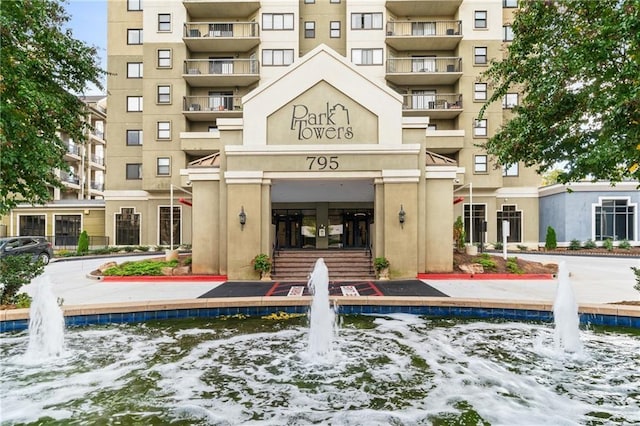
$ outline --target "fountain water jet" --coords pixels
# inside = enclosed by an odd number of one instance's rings
[[[328,354],[331,350],[335,332],[335,312],[330,305],[328,285],[329,283],[329,274],[323,258],[319,258],[315,264],[314,269],[308,282],[308,286],[313,298],[309,316],[310,316],[309,343],[308,351],[311,356],[316,357]]]
[[[579,333],[579,323],[578,306],[575,300],[569,278],[569,274],[565,262],[559,262],[558,273],[558,285],[557,292],[553,308],[554,318],[554,339],[556,350],[575,353],[580,353],[582,350]]]
[[[25,357],[31,360],[38,361],[44,358],[56,357],[62,355],[64,348],[64,329],[65,325],[63,313],[51,289],[51,283],[48,275],[41,275],[33,280],[34,288],[33,297],[30,309],[29,334],[29,340]]]

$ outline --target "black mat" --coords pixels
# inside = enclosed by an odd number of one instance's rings
[[[236,282],[232,281],[228,281],[198,297],[200,298],[235,297],[248,297],[263,296],[267,294],[273,285],[273,282],[251,281],[244,282],[242,281]]]
[[[414,296],[437,297],[449,297],[449,296],[429,285],[419,280],[393,280],[391,281],[376,281],[375,284],[382,293],[386,296]]]
[[[391,281],[375,281],[331,282],[329,287],[330,294],[336,296],[343,295],[340,287],[347,285],[355,287],[361,296],[411,296],[444,297],[449,296],[431,286],[419,280],[395,280]],[[286,296],[292,286],[305,286],[304,295],[309,295],[305,282],[274,282],[252,281],[228,281],[198,297],[200,298],[241,297],[282,296]]]

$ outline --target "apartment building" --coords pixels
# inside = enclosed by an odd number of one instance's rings
[[[105,159],[106,147],[105,128],[107,113],[107,98],[103,96],[84,96],[80,98],[86,105],[86,121],[90,124],[91,130],[87,130],[83,141],[75,141],[66,134],[59,134],[67,148],[64,158],[68,166],[67,170],[55,171],[63,184],[62,188],[50,188],[50,203],[34,206],[28,204],[19,205],[0,220],[0,234],[14,236],[26,235],[47,236],[55,248],[74,247],[82,230],[86,230],[95,244],[104,245],[109,243],[104,237],[104,186],[106,171]]]
[[[464,217],[468,243],[503,241],[503,221],[508,221],[508,242],[538,246],[538,175],[521,164],[499,165],[480,146],[509,116],[519,94],[508,94],[502,104],[492,104],[480,121],[477,116],[491,90],[481,76],[492,59],[500,58],[513,35],[509,27],[517,0],[143,0],[108,0],[109,175],[105,194],[106,232],[113,244],[192,245],[194,273],[226,274],[234,280],[255,277],[250,260],[257,254],[291,249],[370,250],[373,257],[387,256],[394,277],[410,277],[422,272],[452,270],[452,229],[456,217]]]

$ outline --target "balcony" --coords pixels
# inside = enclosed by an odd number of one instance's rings
[[[219,132],[181,132],[180,135],[181,150],[190,155],[197,156],[209,155],[221,150],[220,136]]]
[[[440,154],[449,154],[456,153],[464,147],[465,130],[426,130],[426,146],[427,150]]]
[[[212,121],[217,118],[224,117],[242,117],[242,105],[240,97],[229,94],[218,94],[220,95],[198,96],[185,96],[183,102],[183,113],[188,120],[195,121]]]
[[[65,159],[67,160],[71,160],[80,161],[81,157],[81,147],[77,145],[74,143],[67,143],[66,146]]]
[[[456,83],[462,75],[462,61],[460,57],[406,57],[402,58],[390,58],[387,60],[386,73],[386,80],[397,85],[448,85]]]
[[[105,166],[104,157],[93,154],[92,154],[90,158],[90,162],[92,167],[102,170],[104,170]]]
[[[190,51],[195,52],[245,52],[257,47],[260,43],[258,22],[186,22],[184,26],[183,41]]]
[[[190,18],[209,18],[213,16],[223,18],[246,18],[254,15],[260,8],[260,1],[231,0],[183,0],[183,4]]]
[[[444,94],[422,93],[403,94],[403,115],[408,116],[428,116],[432,119],[451,119],[457,117],[463,111],[462,94]]]
[[[243,87],[258,82],[260,78],[259,71],[259,62],[255,59],[191,59],[184,61],[183,73],[183,77],[188,84],[192,87],[223,87],[238,86]]]
[[[104,190],[104,183],[98,182],[92,182],[90,185],[91,191],[94,192],[103,192]]]
[[[90,136],[95,140],[103,144],[105,143],[104,136],[104,132],[100,130],[94,129],[93,128],[90,132]]]
[[[75,175],[67,172],[61,171],[60,174],[60,180],[67,186],[79,189],[79,186],[80,182],[79,177],[75,176]]]
[[[386,40],[387,45],[399,51],[450,50],[455,49],[462,38],[461,20],[446,20],[444,21],[392,21],[388,22],[386,27],[387,31]]]
[[[396,16],[452,16],[456,15],[459,8],[462,3],[462,0],[387,0],[385,5],[387,10]]]

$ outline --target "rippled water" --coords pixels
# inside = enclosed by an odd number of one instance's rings
[[[330,357],[314,363],[307,352],[308,334],[306,318],[271,321],[255,319],[189,320],[71,329],[67,330],[65,356],[37,366],[23,361],[28,342],[27,333],[0,335],[1,413],[3,424],[58,424],[287,425],[325,424],[344,425],[487,424],[502,425],[640,424],[640,334],[636,331],[584,330],[580,333],[584,350],[581,355],[560,354],[554,350],[552,325],[426,319],[408,315],[344,317]]]

